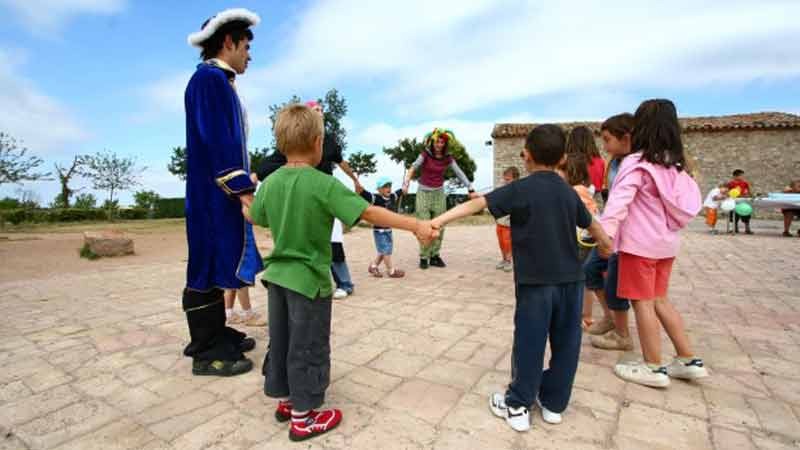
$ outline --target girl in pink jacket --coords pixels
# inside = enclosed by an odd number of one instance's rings
[[[701,209],[701,195],[697,184],[685,170],[686,164],[675,105],[669,100],[658,99],[644,101],[635,112],[632,145],[638,152],[630,155],[622,162],[610,197],[600,222],[606,231],[614,240],[614,246],[619,255],[618,297],[632,300],[644,359],[644,362],[620,363],[615,366],[615,373],[623,379],[652,387],[667,387],[671,377],[689,379],[708,376],[702,360],[692,352],[681,316],[666,297],[672,266],[680,245],[679,233]],[[678,355],[669,366],[662,365],[660,327],[664,327]]]

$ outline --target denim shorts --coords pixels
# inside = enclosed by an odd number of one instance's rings
[[[585,276],[585,287],[591,290],[599,290],[604,288],[603,272],[606,272],[608,267],[608,260],[602,259],[599,255],[596,249],[592,249],[588,257],[583,264],[583,268]]]
[[[629,310],[630,304],[627,299],[618,297],[617,293],[618,275],[618,255],[614,254],[607,260],[601,259],[596,249],[592,250],[583,266],[585,277],[585,288],[592,290],[604,290],[606,295],[606,301],[609,309],[619,311]],[[603,272],[606,272],[606,278],[603,277]]]
[[[391,255],[393,251],[393,245],[392,230],[373,230],[373,234],[376,248],[379,255]]]

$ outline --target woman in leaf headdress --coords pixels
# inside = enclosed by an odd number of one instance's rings
[[[425,149],[413,163],[405,178],[402,192],[407,193],[410,182],[419,170],[418,190],[416,196],[416,216],[421,220],[430,220],[446,211],[446,194],[444,190],[445,173],[448,168],[452,168],[457,178],[466,186],[471,197],[475,195],[474,190],[471,183],[450,153],[451,146],[455,140],[453,132],[447,129],[436,128],[424,138]],[[440,255],[440,251],[444,233],[442,229],[439,237],[428,245],[420,245],[420,269],[426,269],[430,266],[439,267],[446,266]]]

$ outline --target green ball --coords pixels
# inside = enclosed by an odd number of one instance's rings
[[[750,216],[752,213],[753,209],[751,205],[747,203],[738,203],[735,208],[735,212],[740,216],[747,217],[745,216]]]

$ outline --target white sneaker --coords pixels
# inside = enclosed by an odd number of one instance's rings
[[[691,380],[702,378],[709,376],[708,370],[704,366],[703,360],[699,358],[694,358],[686,364],[676,358],[670,365],[666,367],[667,373],[670,377],[682,379]]]
[[[504,396],[499,393],[494,393],[490,395],[490,408],[494,415],[501,418],[507,418],[507,407],[504,400]]]
[[[349,295],[348,294],[345,290],[337,288],[334,293],[333,295],[333,299],[341,299],[345,298]]]
[[[524,407],[514,408],[508,407],[505,403],[503,394],[495,393],[490,396],[490,408],[494,415],[501,418],[504,418],[510,427],[516,431],[521,432],[527,431],[531,428],[529,410]]]
[[[641,361],[626,363],[619,363],[615,365],[614,370],[615,374],[624,380],[647,386],[662,388],[669,386],[671,380],[667,374],[666,367],[661,367],[657,369],[652,369]]]
[[[505,267],[507,262],[505,260],[501,260],[498,264],[497,262],[496,269],[499,270],[503,270]]]
[[[545,422],[554,425],[562,423],[562,414],[553,412],[544,407],[537,396],[536,402],[541,410],[542,417]]]

